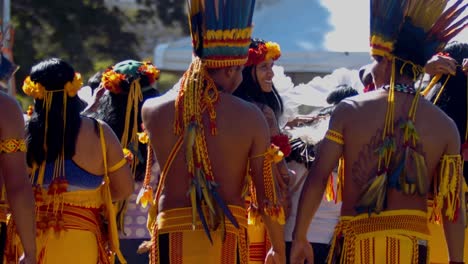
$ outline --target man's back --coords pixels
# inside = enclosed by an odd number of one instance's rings
[[[332,123],[342,128],[345,145],[343,154],[346,162],[345,169],[345,179],[343,197],[342,215],[356,215],[356,205],[367,183],[377,175],[378,156],[377,151],[382,141],[382,136],[387,105],[388,92],[381,89],[374,92],[348,99],[338,106],[333,115]],[[441,158],[445,154],[458,154],[459,138],[455,124],[441,111],[429,102],[421,98],[418,105],[414,124],[419,139],[415,150],[423,155],[427,169],[428,175],[427,182],[431,183]],[[395,92],[394,132],[396,144],[396,148],[390,163],[389,173],[395,170],[405,151],[403,139],[404,131],[401,126],[404,122],[408,121],[408,115],[413,101],[414,95],[399,92]],[[387,197],[387,210],[406,209],[413,209],[426,211],[427,205],[427,196],[407,195],[389,187]]]
[[[216,119],[217,135],[211,135],[209,130],[205,128],[205,135],[208,154],[216,183],[219,185],[218,191],[226,204],[244,206],[244,202],[241,195],[245,182],[249,157],[263,154],[268,146],[268,130],[266,122],[258,108],[253,105],[226,93],[220,93],[220,98],[215,108],[216,112]],[[150,139],[154,147],[158,162],[162,168],[167,161],[168,157],[180,136],[175,135],[173,126],[175,113],[174,100],[166,101],[156,98],[146,102],[142,113],[146,128],[150,133]],[[159,204],[159,210],[163,211],[168,209],[191,206],[187,194],[190,184],[185,159],[186,147],[183,143],[181,149],[177,154],[169,170],[164,183],[164,189]],[[203,115],[204,128],[209,127],[208,112]]]

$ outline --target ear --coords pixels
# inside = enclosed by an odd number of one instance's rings
[[[223,69],[223,73],[225,77],[229,79],[232,78],[233,74],[234,76],[234,68],[232,67],[227,67]]]
[[[386,57],[388,56],[383,56],[382,59],[382,64],[385,68],[384,67],[385,71],[387,71],[391,72],[392,62],[392,58]]]

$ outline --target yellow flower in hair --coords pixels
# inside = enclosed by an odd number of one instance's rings
[[[143,144],[148,144],[149,140],[149,137],[147,133],[146,132],[145,130],[144,132],[138,133],[137,132],[139,142]]]
[[[101,80],[102,80],[103,87],[111,92],[111,93],[118,94],[122,92],[122,90],[120,86],[120,82],[124,80],[125,80],[125,75],[116,72],[111,68],[109,69],[108,69],[104,72]]]
[[[80,73],[75,73],[74,78],[73,80],[66,83],[64,89],[67,93],[68,96],[72,97],[76,96],[77,93],[81,88],[83,84],[82,78]]]
[[[138,71],[143,74],[146,75],[151,86],[155,81],[159,79],[160,71],[160,70],[155,67],[151,62],[145,61],[143,65],[139,67]]]
[[[24,81],[22,88],[25,94],[34,98],[34,99],[38,99],[40,100],[44,98],[45,88],[45,87],[38,82],[35,82],[30,79],[30,76],[28,76]]]
[[[265,45],[267,49],[267,53],[265,57],[265,60],[271,59],[276,60],[281,56],[281,52],[279,44],[275,42],[266,42]]]

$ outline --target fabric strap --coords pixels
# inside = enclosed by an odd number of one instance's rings
[[[103,194],[106,207],[107,219],[109,221],[108,228],[109,237],[110,245],[112,250],[116,255],[120,263],[125,264],[127,263],[122,254],[120,248],[117,230],[116,216],[113,204],[112,203],[112,199],[109,186],[110,182],[108,175],[108,168],[107,159],[106,146],[104,134],[102,125],[98,122],[100,137],[101,147],[103,156],[104,172],[104,183]]]

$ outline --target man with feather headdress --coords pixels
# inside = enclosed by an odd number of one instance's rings
[[[273,245],[266,258],[273,263],[285,262],[283,234],[284,211],[280,204],[272,171],[272,163],[281,160],[281,153],[275,146],[270,146],[268,126],[262,114],[256,106],[231,95],[241,82],[243,66],[246,62],[252,29],[252,17],[255,0],[189,0],[188,4],[190,29],[193,43],[194,57],[181,82],[180,90],[175,100],[162,97],[145,102],[142,112],[143,121],[149,136],[150,143],[162,168],[159,184],[153,199],[151,186],[144,186],[139,198],[141,203],[154,202],[150,209],[148,224],[152,238],[149,263],[248,263],[248,246],[246,237],[247,213],[243,196],[250,187],[255,200],[249,209],[249,222],[264,221]]]
[[[430,102],[420,96],[421,87],[415,87],[414,83],[423,74],[423,67],[430,57],[442,49],[449,40],[465,27],[466,17],[459,18],[466,6],[462,1],[454,1],[450,7],[447,0],[371,0],[371,55],[374,60],[371,71],[377,91],[353,97],[338,104],[332,115],[326,136],[320,147],[303,189],[295,229],[291,263],[302,263],[303,259],[312,260],[313,252],[304,235],[324,192],[329,174],[340,160],[338,191],[343,200],[340,220],[337,224],[327,263],[426,263],[428,256],[427,241],[429,237],[428,218],[435,222],[443,220],[451,263],[463,263],[464,228],[465,220],[462,185],[460,142],[456,126],[450,118]],[[431,215],[427,214],[427,202],[429,197],[433,197],[434,203]]]

